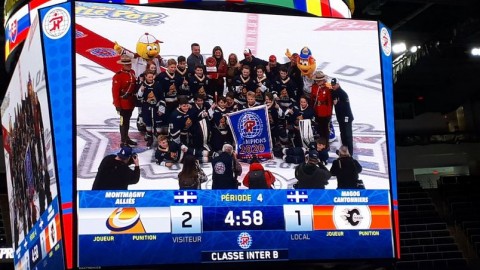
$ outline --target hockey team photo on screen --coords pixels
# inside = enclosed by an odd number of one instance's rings
[[[377,22],[363,21],[352,24],[340,19],[318,19],[269,15],[107,5],[77,2],[76,7],[76,73],[77,185],[80,190],[152,190],[193,188],[197,189],[254,188],[261,182],[260,187],[276,189],[290,189],[294,186],[331,189],[356,187],[358,182],[367,189],[388,189],[389,183],[383,98]],[[310,174],[308,164],[313,164],[321,169],[321,183],[300,182]],[[270,173],[251,179],[249,173],[252,169]],[[200,173],[207,176],[201,179],[190,176]],[[112,173],[110,168],[119,163],[119,169]],[[185,19],[196,22],[195,30]],[[111,31],[113,26],[122,32]]]

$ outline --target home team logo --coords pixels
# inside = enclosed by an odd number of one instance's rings
[[[18,34],[18,21],[16,18],[10,25],[10,33],[9,37],[11,42],[15,42]]]
[[[250,234],[246,232],[241,232],[243,233],[240,233],[237,239],[237,242],[239,246],[243,249],[247,249],[251,246],[252,242],[252,238]]]
[[[43,30],[46,36],[52,39],[58,39],[63,37],[67,33],[70,28],[71,20],[69,12],[65,9],[60,7],[55,7],[57,8],[53,8],[47,12],[43,20]]]
[[[336,228],[342,230],[355,229],[353,230],[365,229],[369,229],[371,225],[372,219],[371,212],[368,206],[362,205],[351,205],[347,206],[335,206],[333,210],[333,215],[334,223]]]
[[[140,219],[140,215],[135,208],[117,208],[111,213],[106,222],[106,227],[110,230],[112,234],[137,233],[144,233],[146,232],[142,223]]]
[[[256,138],[261,135],[261,134],[263,130],[263,126],[262,122],[260,118],[257,114],[251,112],[247,112],[241,116],[238,122],[238,129],[242,138]]]

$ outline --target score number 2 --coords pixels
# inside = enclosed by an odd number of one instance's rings
[[[238,215],[233,212],[235,211],[230,210],[227,214],[224,221],[225,223],[230,225],[231,226],[248,226],[252,225],[259,226],[263,225],[263,215],[262,211],[258,210],[251,211],[249,210],[243,210],[242,209],[241,214]]]
[[[171,230],[172,234],[198,233],[202,233],[202,206],[171,206],[170,209],[171,226]]]

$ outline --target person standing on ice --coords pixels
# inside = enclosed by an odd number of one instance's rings
[[[132,63],[131,58],[127,55],[122,55],[120,60],[116,62],[122,65],[122,69],[115,74],[112,79],[112,89],[113,103],[117,112],[120,116],[120,122],[119,126],[121,139],[120,145],[133,147],[138,146],[136,142],[131,140],[128,134],[130,125],[130,118],[135,107],[136,95],[135,97],[136,87],[136,78],[135,73],[132,69]]]
[[[341,143],[348,148],[350,155],[353,155],[353,141],[352,122],[354,119],[350,104],[349,96],[342,88],[339,83],[338,79],[332,78],[330,82],[332,89],[332,96],[335,112],[339,127],[340,131]]]

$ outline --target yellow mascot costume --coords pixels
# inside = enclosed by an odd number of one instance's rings
[[[132,58],[132,69],[134,70],[137,77],[144,72],[146,68],[147,62],[151,60],[156,64],[157,68],[157,73],[161,72],[160,66],[165,68],[166,64],[160,56],[160,43],[164,43],[157,39],[152,35],[145,33],[139,37],[136,46],[136,54],[115,42],[114,48],[116,52],[120,55],[125,54]]]
[[[313,83],[313,79],[312,78],[314,73],[316,69],[316,61],[311,52],[312,51],[306,46],[301,49],[299,56],[298,54],[298,59],[293,59],[292,56],[288,48],[285,54],[291,61],[296,61],[298,69],[300,70],[304,85],[302,90],[305,95],[309,98],[311,93],[311,87]]]
[[[132,60],[132,68],[134,71],[138,81],[142,81],[144,76],[140,76],[145,72],[148,61],[153,61],[155,64],[157,69],[156,73],[158,74],[162,71],[161,67],[165,67],[166,65],[160,55],[160,43],[164,43],[162,41],[158,40],[153,36],[147,33],[141,35],[137,42],[136,47],[136,54],[115,42],[114,49],[119,55],[127,54]],[[138,111],[137,124],[137,129],[142,132],[146,132],[146,127],[143,121],[142,112],[142,105],[140,100],[137,100],[136,106]]]

